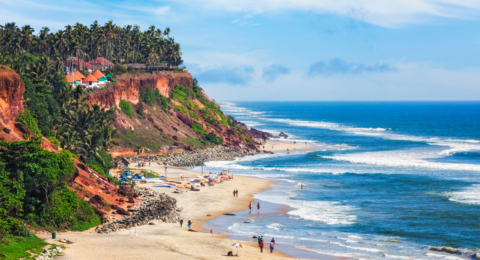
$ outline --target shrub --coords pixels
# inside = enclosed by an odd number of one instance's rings
[[[35,136],[40,137],[42,136],[37,124],[37,119],[33,117],[33,116],[28,109],[25,109],[23,113],[18,115],[17,120],[16,118],[17,123],[24,126],[35,135]]]
[[[173,105],[172,107],[176,110],[185,115],[187,115],[186,111],[185,111],[184,107],[180,106]]]
[[[144,115],[144,109],[141,107],[139,107],[136,109],[136,113],[141,116],[143,117]]]
[[[192,129],[197,132],[203,135],[207,134],[206,133],[202,125],[194,123],[192,126]]]
[[[48,137],[47,140],[49,140],[51,143],[60,148],[61,146],[61,144],[55,136],[50,136],[52,137]]]
[[[133,111],[131,105],[128,101],[124,100],[121,100],[119,105],[123,113],[124,113],[129,116],[133,116]]]

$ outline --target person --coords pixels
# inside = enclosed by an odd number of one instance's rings
[[[236,190],[236,197],[238,197],[238,190]]]
[[[249,214],[251,214],[252,204],[250,201],[249,206],[249,210],[250,210]]]
[[[307,142],[305,142],[305,145],[307,145]]]
[[[303,192],[303,184],[301,184],[301,189]]]
[[[275,244],[275,241],[273,237],[270,243],[270,252],[273,253],[274,248]]]
[[[258,243],[260,247],[260,242],[262,241],[262,237],[260,235],[258,238]]]
[[[192,221],[190,220],[188,220],[188,228],[191,229],[191,227]]]
[[[234,198],[235,196],[236,191],[234,189],[233,194]]]
[[[183,227],[183,219],[181,219],[180,222],[180,226]]]
[[[259,214],[260,207],[260,203],[258,201],[257,206],[257,212],[258,210],[257,214]]]
[[[259,244],[260,250],[263,254],[263,249],[264,243],[262,239]]]

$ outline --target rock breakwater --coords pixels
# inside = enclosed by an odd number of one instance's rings
[[[178,153],[159,155],[138,156],[122,159],[134,164],[141,160],[146,161],[155,162],[162,165],[176,166],[180,166],[201,165],[206,162],[211,161],[230,161],[236,158],[265,153],[271,153],[271,152],[252,149],[241,144],[239,147],[234,147],[216,146],[195,151],[183,151]],[[119,158],[115,162],[121,162]]]
[[[111,232],[114,232],[120,229],[126,229],[137,226],[146,225],[151,221],[160,220],[166,223],[176,223],[180,218],[180,214],[183,208],[177,208],[177,200],[174,198],[166,194],[157,192],[147,188],[134,187],[134,191],[140,201],[137,205],[129,209],[128,211],[131,215],[127,216],[108,224],[101,226],[99,226],[94,230],[98,233],[103,234],[107,234]]]

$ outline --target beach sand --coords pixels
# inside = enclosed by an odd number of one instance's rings
[[[249,202],[254,203],[253,194],[260,193],[275,183],[267,180],[233,175],[235,179],[213,186],[201,187],[201,192],[187,191],[181,194],[172,193],[173,189],[152,187],[155,191],[164,192],[177,199],[178,206],[183,208],[182,216],[185,225],[181,229],[179,223],[165,223],[154,221],[155,225],[147,225],[108,234],[98,234],[94,232],[94,228],[83,232],[65,232],[57,233],[57,239],[53,240],[49,234],[43,235],[47,242],[59,244],[61,239],[68,239],[75,243],[66,245],[67,249],[57,259],[134,259],[224,259],[229,251],[237,254],[237,249],[231,245],[238,242],[244,244],[246,248],[238,250],[239,258],[248,259],[274,259],[293,258],[280,252],[281,248],[276,248],[272,255],[269,251],[268,245],[261,254],[257,243],[227,239],[227,235],[216,234],[214,229],[213,239],[211,233],[201,232],[189,232],[187,225],[189,219],[193,221],[192,229],[196,231],[205,231],[201,224],[224,214],[247,209]],[[168,167],[167,174],[170,180],[180,180],[179,174],[184,174],[186,178],[194,178],[202,173],[175,167]],[[164,167],[156,164],[148,167],[141,168],[159,173],[164,174]],[[288,147],[293,149],[293,144],[277,144],[268,143],[279,151]],[[233,189],[239,190],[239,197],[233,197]],[[150,187],[156,184],[140,184],[141,187]],[[310,149],[316,148],[303,145],[295,145]],[[256,205],[252,205],[252,213],[256,212]]]

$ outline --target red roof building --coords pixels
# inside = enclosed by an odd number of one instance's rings
[[[115,66],[115,64],[108,60],[102,57],[99,57],[89,61],[90,64],[93,65],[98,65],[111,67],[109,66]]]

